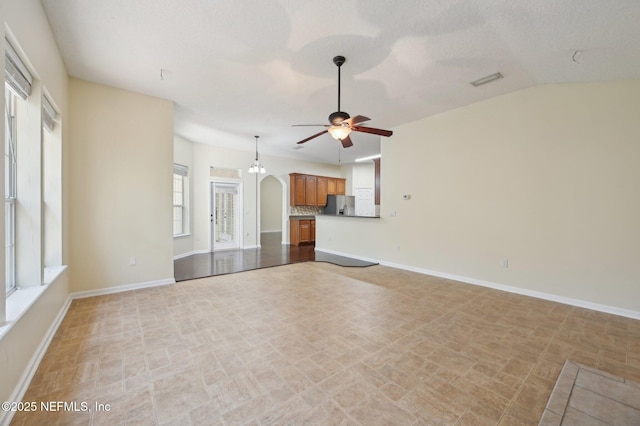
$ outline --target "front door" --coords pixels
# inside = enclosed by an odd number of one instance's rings
[[[240,227],[240,214],[241,210],[239,193],[241,184],[233,182],[212,182],[211,187],[211,196],[212,204],[211,209],[212,251],[234,249],[240,248],[240,238],[242,234]]]

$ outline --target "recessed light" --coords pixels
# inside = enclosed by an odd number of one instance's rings
[[[492,82],[499,79],[503,78],[503,76],[500,72],[496,72],[496,73],[486,76],[474,81],[470,82],[470,84],[476,87]]]

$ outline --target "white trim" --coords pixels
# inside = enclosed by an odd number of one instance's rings
[[[174,278],[167,278],[167,279],[144,282],[105,288],[95,290],[91,290],[71,293],[71,299],[78,299],[103,295],[124,292],[153,287],[173,284],[177,283]]]
[[[201,254],[207,254],[212,252],[208,250],[194,250],[196,251],[192,251],[176,255],[173,258],[173,260],[177,260],[194,255]]]
[[[474,278],[414,267],[396,263],[377,260],[353,255],[353,254],[324,249],[316,247],[315,250],[318,251],[357,259],[365,261],[378,263],[385,266],[457,281],[480,286],[550,301],[620,316],[640,320],[640,311],[636,311],[592,302],[523,288],[500,284]]]
[[[0,339],[14,326],[39,298],[59,276],[67,270],[67,265],[63,265],[44,269],[44,281],[42,285],[23,287],[19,287],[6,298],[5,323],[0,322]]]

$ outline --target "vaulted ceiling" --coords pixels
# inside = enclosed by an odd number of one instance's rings
[[[337,109],[337,69],[331,58],[342,54],[347,60],[342,69],[342,110],[372,118],[366,125],[386,129],[495,96],[538,84],[640,79],[640,0],[568,0],[546,1],[518,0],[314,0],[42,0],[70,76],[175,101],[175,132],[189,140],[250,151],[254,150],[254,135],[260,135],[260,150],[264,153],[331,163],[351,162],[354,158],[379,152],[381,138],[361,133],[351,134],[355,146],[345,149],[327,134],[311,141],[296,151],[296,142],[323,129],[312,127],[291,127],[295,124],[326,124],[328,115]],[[469,82],[499,71],[505,78],[475,88]],[[383,143],[393,143],[393,137]]]

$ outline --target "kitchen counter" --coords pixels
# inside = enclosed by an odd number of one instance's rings
[[[365,216],[345,215],[319,215],[315,217],[317,217],[319,216],[331,218],[357,218],[374,219],[378,219],[381,217],[379,216]]]
[[[314,215],[290,215],[289,218],[291,220],[311,220],[315,219],[316,216]]]

